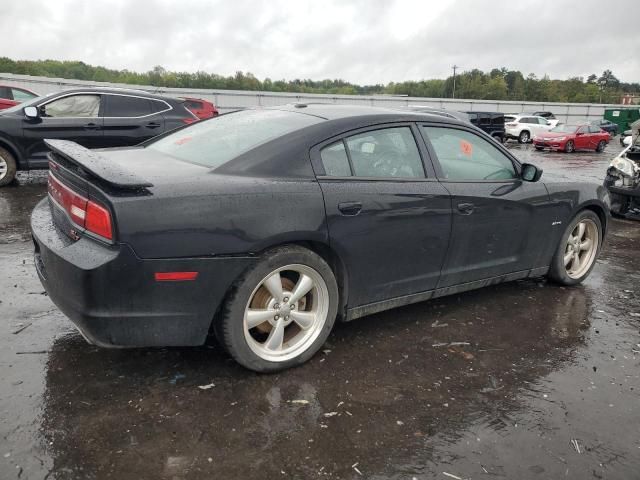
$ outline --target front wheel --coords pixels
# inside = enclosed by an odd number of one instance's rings
[[[4,148],[0,147],[0,187],[7,185],[13,181],[16,175],[17,165],[15,159],[11,153]]]
[[[571,153],[575,151],[575,146],[573,141],[572,140],[568,140],[565,145],[564,151],[567,153]]]
[[[597,153],[603,152],[606,146],[606,142],[603,140],[602,140],[597,144],[596,151]]]
[[[219,340],[235,360],[246,368],[259,372],[275,372],[299,365],[310,359],[326,341],[335,321],[338,305],[338,290],[334,274],[325,261],[312,251],[296,246],[285,246],[266,252],[260,261],[237,282],[229,296],[214,326]]]
[[[548,276],[558,283],[569,286],[578,284],[585,280],[593,268],[600,251],[602,240],[602,224],[597,214],[590,210],[583,210],[572,220],[562,237],[551,264]]]

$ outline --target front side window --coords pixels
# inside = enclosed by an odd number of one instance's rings
[[[518,178],[513,164],[508,157],[490,142],[469,132],[452,128],[440,127],[421,126],[422,131],[434,149],[443,172],[443,178],[449,180],[506,180]]]
[[[44,105],[40,106],[40,113],[42,117],[84,117],[89,118],[98,116],[101,100],[100,95],[71,95],[53,101]]]
[[[150,101],[145,98],[121,95],[108,95],[105,111],[105,117],[126,117],[124,118],[141,117],[146,116],[152,113]]]
[[[351,176],[351,170],[345,147],[343,141],[341,140],[322,149],[320,153],[321,159],[326,175],[331,176]]]
[[[32,99],[36,97],[36,95],[21,89],[13,88],[10,90],[12,91],[13,99],[21,103]]]
[[[303,128],[322,122],[323,120],[314,116],[278,110],[245,110],[220,116],[205,122],[199,122],[161,138],[148,145],[148,149],[162,153],[184,161],[201,165],[212,168],[218,167],[259,145],[268,141]]]

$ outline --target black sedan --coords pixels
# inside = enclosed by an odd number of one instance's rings
[[[311,358],[328,337],[336,318],[347,321],[383,310],[501,282],[545,275],[562,285],[577,285],[588,276],[599,253],[608,222],[608,194],[602,185],[540,183],[541,169],[517,161],[506,149],[468,123],[436,115],[362,107],[300,104],[293,106],[236,112],[201,122],[163,136],[137,148],[91,151],[67,141],[50,141],[49,197],[38,204],[31,216],[37,272],[50,297],[75,324],[89,342],[106,347],[203,345],[211,331],[238,362],[254,371],[274,371],[297,365]]]
[[[148,94],[137,90],[90,88],[65,91],[34,99],[0,112],[0,187],[9,184],[18,170],[48,169],[47,150],[44,138],[71,140],[88,148],[98,148],[132,146],[165,132],[198,120],[184,105],[184,100]]]

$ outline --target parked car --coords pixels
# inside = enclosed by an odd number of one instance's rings
[[[505,115],[505,135],[507,139],[516,139],[520,143],[528,143],[534,135],[546,132],[553,128],[552,124],[542,117],[525,115]]]
[[[640,142],[637,137],[634,143],[629,145],[612,160],[608,168],[604,182],[604,186],[609,189],[611,200],[611,213],[631,219],[640,220]]]
[[[540,183],[541,169],[518,161],[508,150],[465,122],[441,116],[361,106],[300,104],[232,113],[192,125],[150,141],[137,148],[90,151],[70,141],[50,140],[49,195],[35,207],[31,219],[37,272],[52,301],[73,321],[88,341],[106,347],[202,345],[211,330],[234,359],[246,367],[261,372],[276,371],[303,363],[322,347],[337,318],[346,321],[402,305],[511,280],[545,275],[563,285],[577,285],[590,274],[607,229],[607,191],[603,186],[575,183]]]
[[[598,120],[590,121],[589,124],[593,125],[609,133],[611,137],[615,137],[618,133],[619,127],[617,124],[612,122],[608,120]]]
[[[14,106],[37,97],[38,95],[34,92],[23,88],[5,85],[0,85],[0,111]]]
[[[505,140],[505,118],[504,113],[496,112],[465,111],[468,116],[471,123],[487,133],[495,139],[501,142]]]
[[[0,187],[12,182],[18,170],[48,169],[47,148],[44,138],[72,140],[87,148],[98,148],[132,146],[165,132],[198,120],[184,105],[182,100],[148,94],[142,91],[118,89],[86,89],[65,91],[32,100],[0,112]]]
[[[202,99],[187,97],[182,97],[184,100],[184,104],[186,108],[187,108],[200,119],[207,119],[219,115],[219,112],[213,103],[206,100]]]
[[[552,112],[546,111],[538,111],[534,112],[525,112],[521,113],[521,115],[525,115],[536,116],[542,117],[547,120],[552,127],[558,126],[559,122],[559,121]]]
[[[596,126],[589,124],[572,125],[568,124],[564,124],[558,126],[547,132],[533,136],[533,143],[536,150],[542,150],[546,148],[553,150],[561,150],[567,153],[571,153],[577,150],[594,150],[597,152],[603,152],[610,139],[610,135]]]

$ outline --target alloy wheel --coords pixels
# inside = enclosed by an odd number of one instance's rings
[[[245,308],[243,323],[245,339],[251,350],[263,360],[278,362],[286,361],[301,354],[309,348],[318,337],[326,323],[329,310],[329,295],[327,286],[321,275],[311,267],[299,264],[293,264],[276,269],[264,278],[253,291]]]
[[[0,156],[0,180],[1,180],[6,176],[8,169],[8,165],[5,159]]]
[[[565,148],[565,152],[568,153],[572,153],[574,150],[574,143],[570,140],[566,143]]]
[[[576,225],[568,237],[563,260],[567,275],[571,278],[576,279],[582,277],[591,267],[595,259],[599,244],[599,235],[598,228],[593,220],[585,218]]]

